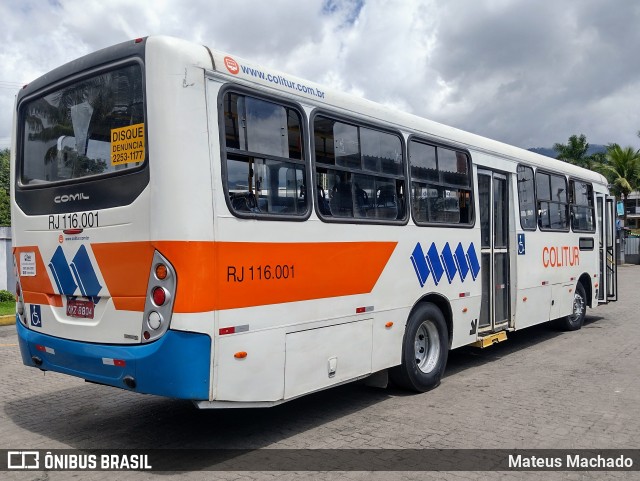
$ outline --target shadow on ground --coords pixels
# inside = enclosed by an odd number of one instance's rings
[[[76,449],[257,449],[279,443],[300,433],[319,428],[336,420],[395,397],[413,395],[394,388],[380,389],[354,383],[309,395],[272,408],[258,409],[197,410],[191,402],[140,394],[87,383],[81,386],[8,402],[5,406],[5,414],[19,427]],[[509,334],[509,340],[486,349],[464,347],[451,352],[445,377],[452,377],[465,370],[490,363],[563,334],[547,324]],[[585,320],[585,328],[595,328],[600,318],[591,316]],[[210,466],[205,458],[201,467]]]

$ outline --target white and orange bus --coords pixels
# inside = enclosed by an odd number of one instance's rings
[[[600,174],[346,95],[202,46],[167,37],[149,37],[106,48],[60,67],[24,87],[17,96],[12,154],[12,216],[17,288],[17,327],[23,362],[27,365],[133,391],[193,400],[199,407],[271,406],[325,388],[371,376],[380,385],[388,380],[419,393],[440,384],[449,350],[472,344],[485,346],[505,339],[508,332],[553,320],[566,330],[580,329],[587,309],[616,298],[614,203]]]

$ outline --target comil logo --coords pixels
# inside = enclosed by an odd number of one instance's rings
[[[224,63],[227,69],[231,74],[235,75],[239,73],[240,68],[238,63],[232,58],[228,56],[224,58]]]

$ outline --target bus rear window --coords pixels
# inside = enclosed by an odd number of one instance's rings
[[[39,185],[132,170],[143,164],[145,157],[145,136],[142,67],[138,64],[125,66],[71,83],[37,98],[28,101],[20,107],[23,132],[21,180],[22,185]]]

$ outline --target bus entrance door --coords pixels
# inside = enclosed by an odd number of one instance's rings
[[[617,218],[615,208],[616,204],[615,197],[604,195],[597,195],[597,213],[599,249],[599,276],[598,303],[604,303],[617,300],[617,258],[616,245],[617,237],[616,220]]]
[[[508,328],[510,319],[510,277],[509,246],[509,204],[507,175],[487,170],[478,170],[479,211],[481,226],[481,261],[482,283],[482,299],[479,326],[480,333],[501,331]]]

